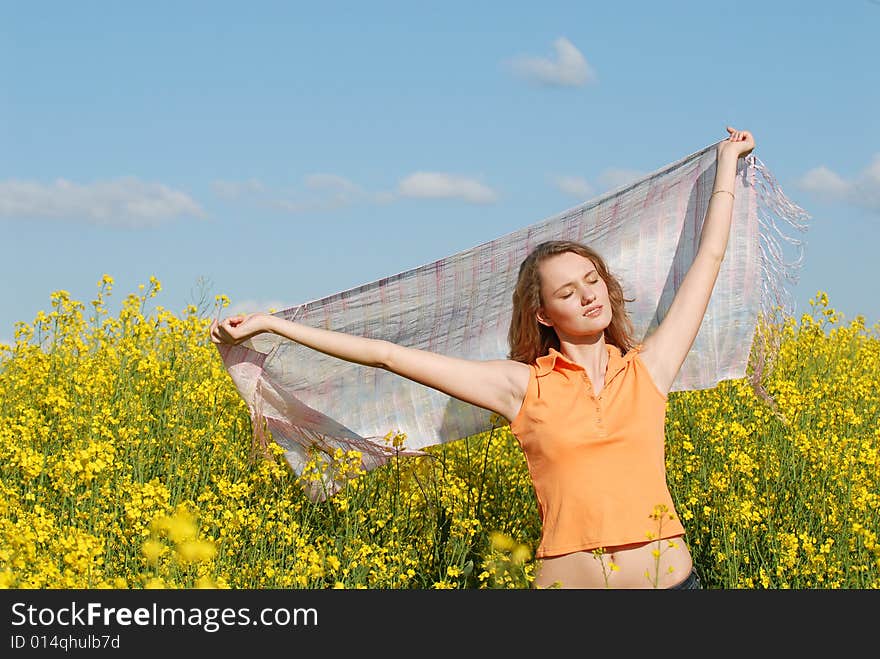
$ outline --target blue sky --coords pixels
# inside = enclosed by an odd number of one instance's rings
[[[89,311],[103,273],[116,279],[108,307],[115,314],[122,300],[155,275],[164,289],[151,302],[178,312],[202,295],[226,294],[233,304],[226,312],[289,307],[427,263],[530,225],[726,137],[726,124],[755,133],[758,154],[792,200],[811,213],[803,266],[792,290],[796,314],[809,310],[809,300],[821,289],[847,320],[861,313],[869,325],[880,321],[880,136],[880,81],[876,36],[880,28],[880,0],[691,2],[375,2],[0,2],[0,341],[11,342],[16,321],[32,322],[38,310],[49,311],[51,291],[65,289]]]

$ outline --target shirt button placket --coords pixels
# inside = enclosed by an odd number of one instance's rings
[[[601,394],[597,397],[593,392],[592,385],[586,373],[582,371],[582,376],[586,386],[588,387],[589,395],[596,405],[596,421],[597,427],[601,434],[606,434],[602,423],[601,410],[601,406],[600,406],[602,397]]]

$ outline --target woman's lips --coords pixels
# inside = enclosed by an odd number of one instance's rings
[[[601,312],[603,308],[603,306],[599,305],[601,306],[596,307],[589,311],[584,312],[583,316],[592,317],[598,316]]]

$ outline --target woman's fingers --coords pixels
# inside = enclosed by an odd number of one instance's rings
[[[742,131],[732,128],[734,127],[727,126],[726,129],[730,134],[728,139],[733,142],[749,140],[752,137],[748,131]]]
[[[218,344],[223,343],[234,343],[235,340],[230,331],[233,327],[231,318],[226,318],[219,322],[216,319],[211,322],[210,329],[210,337],[213,342]]]
[[[738,155],[736,157],[743,157],[749,154],[754,148],[755,143],[751,132],[746,130],[739,130],[727,125],[726,129],[729,134],[728,139],[721,140],[725,145],[719,144],[719,150],[725,150],[729,149]],[[726,144],[738,144],[736,146],[726,146]]]
[[[223,320],[218,329],[218,334],[223,342],[237,345],[255,333],[253,319],[257,316],[246,314],[239,314]],[[244,325],[248,326],[246,329]]]
[[[745,142],[750,143],[753,141],[753,137],[749,130],[738,130],[729,126],[725,128],[730,134],[727,141],[734,142]]]

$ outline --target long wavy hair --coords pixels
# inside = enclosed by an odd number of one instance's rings
[[[633,327],[624,303],[632,301],[624,298],[622,287],[616,277],[612,275],[602,257],[592,249],[579,242],[563,240],[542,242],[520,264],[517,283],[513,295],[513,312],[508,334],[509,359],[531,364],[539,357],[548,353],[550,348],[560,350],[560,342],[555,330],[538,322],[536,313],[542,305],[540,272],[539,267],[543,261],[558,254],[572,252],[591,260],[607,287],[612,310],[612,320],[604,332],[605,342],[617,346],[623,355],[635,345],[633,337]]]

